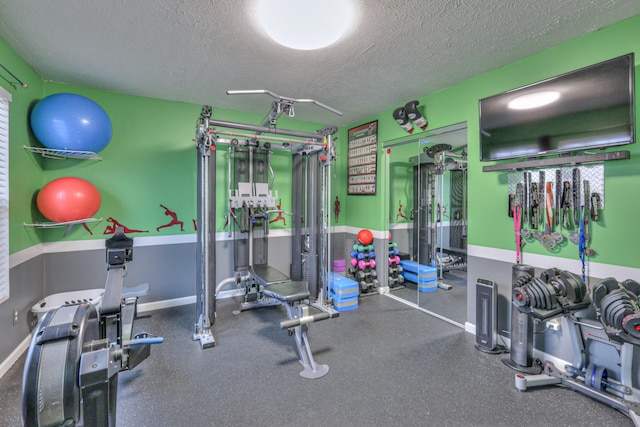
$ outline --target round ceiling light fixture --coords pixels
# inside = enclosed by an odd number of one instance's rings
[[[508,108],[518,110],[532,109],[544,106],[554,102],[560,98],[560,94],[555,91],[541,91],[543,92],[538,92],[520,96],[511,100],[508,104]]]
[[[332,45],[347,33],[354,25],[356,13],[353,0],[255,0],[255,19],[268,36],[278,43],[286,47],[299,50],[311,50],[320,49]]]

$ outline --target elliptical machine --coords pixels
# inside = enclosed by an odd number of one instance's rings
[[[116,425],[117,378],[120,371],[132,369],[150,355],[150,345],[163,342],[163,338],[144,333],[133,336],[133,324],[137,314],[137,296],[123,296],[123,281],[127,264],[133,258],[133,240],[125,235],[122,228],[118,227],[113,237],[106,241],[107,276],[102,305],[98,313],[92,304],[85,303],[62,306],[45,314],[34,332],[25,363],[22,391],[22,424],[27,427],[56,426],[99,426],[112,427]],[[145,289],[135,289],[135,295],[145,294],[148,289],[147,283]]]

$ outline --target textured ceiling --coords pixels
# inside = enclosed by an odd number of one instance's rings
[[[349,35],[331,47],[314,51],[290,50],[274,43],[254,27],[251,15],[253,0],[0,0],[0,34],[27,63],[45,80],[149,97],[211,105],[221,108],[265,114],[274,100],[266,95],[226,95],[226,90],[266,89],[291,98],[312,98],[343,112],[343,118],[309,104],[298,104],[295,111],[298,119],[338,125],[348,125],[411,100],[531,55],[640,13],[639,0],[357,0],[359,19]]]

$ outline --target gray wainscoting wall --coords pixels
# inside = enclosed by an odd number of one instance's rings
[[[10,269],[10,299],[0,305],[0,363],[9,357],[14,350],[19,347],[35,326],[30,312],[31,306],[46,296],[62,292],[76,291],[104,287],[107,274],[106,254],[104,249],[83,250],[45,253],[18,264]],[[195,296],[196,242],[188,243],[136,246],[135,235],[133,260],[128,263],[124,286],[134,286],[140,283],[150,283],[150,292],[138,300],[141,304],[155,302],[172,300]],[[287,236],[274,236],[269,238],[269,264],[286,274],[290,273],[291,253],[291,238]],[[216,282],[233,276],[233,245],[231,240],[218,240],[216,246]],[[334,233],[332,240],[332,252],[336,258],[347,258],[348,254],[344,245],[344,233]],[[13,325],[13,311],[18,309],[18,323]]]
[[[19,347],[31,331],[32,323],[30,315],[30,307],[45,296],[45,255],[39,255],[10,269],[10,298],[0,305],[0,363],[9,357],[14,350]],[[18,322],[13,325],[14,310],[18,311]]]

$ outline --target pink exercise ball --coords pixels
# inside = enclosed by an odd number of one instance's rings
[[[90,182],[80,178],[74,177],[62,177],[51,181],[44,186],[37,195],[36,202],[39,211],[48,219],[54,222],[65,222],[79,220],[89,218],[96,214],[101,205],[101,198],[99,190]]]

